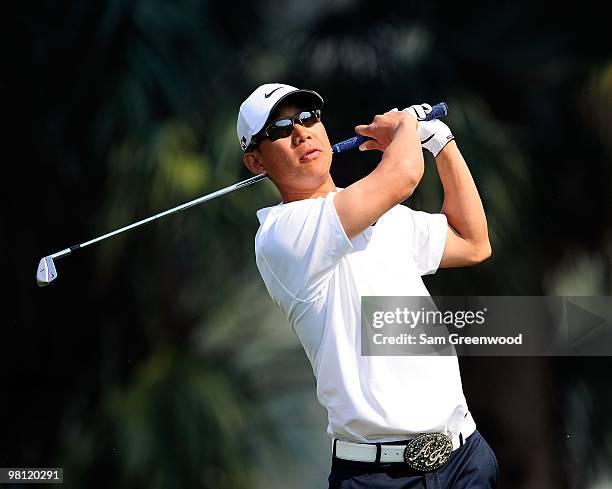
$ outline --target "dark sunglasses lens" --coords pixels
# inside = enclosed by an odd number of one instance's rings
[[[292,134],[294,126],[293,118],[284,118],[273,123],[267,130],[267,134],[270,140],[273,141],[290,136]],[[310,111],[304,111],[295,116],[304,127],[310,127],[320,121],[320,110],[312,110]]]
[[[271,141],[274,141],[281,138],[288,137],[292,133],[293,129],[293,122],[289,119],[282,119],[277,121],[269,127],[268,131],[268,135]]]
[[[319,116],[318,111],[304,111],[299,114],[298,117],[302,125],[306,127],[311,127],[319,121]]]

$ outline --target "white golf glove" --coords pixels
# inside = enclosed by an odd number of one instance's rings
[[[424,103],[411,106],[402,110],[411,114],[419,121],[418,134],[421,142],[421,146],[431,152],[435,158],[446,145],[450,141],[454,138],[448,126],[440,120],[436,119],[429,121],[424,120],[427,115],[431,112],[432,108],[429,104]]]

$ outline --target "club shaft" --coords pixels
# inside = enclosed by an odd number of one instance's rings
[[[160,218],[183,210],[239,189],[246,187],[266,178],[268,175],[261,174],[211,193],[162,212],[118,229],[101,236],[63,250],[50,256],[54,259],[57,259],[65,256],[78,249],[86,247],[98,242],[148,223]]]

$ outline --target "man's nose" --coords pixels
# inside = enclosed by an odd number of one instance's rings
[[[297,144],[304,142],[309,136],[309,130],[302,124],[298,121],[294,121],[294,126],[293,135],[294,143]]]

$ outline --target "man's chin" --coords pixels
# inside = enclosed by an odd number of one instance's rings
[[[319,164],[312,164],[313,162],[309,165],[305,163],[302,167],[303,173],[304,175],[314,179],[323,181],[330,177],[330,165],[327,165],[322,162]]]
[[[298,170],[294,175],[292,186],[295,185],[302,187],[309,188],[317,187],[324,184],[331,179],[330,168],[329,166],[319,165],[302,165],[296,170]]]

